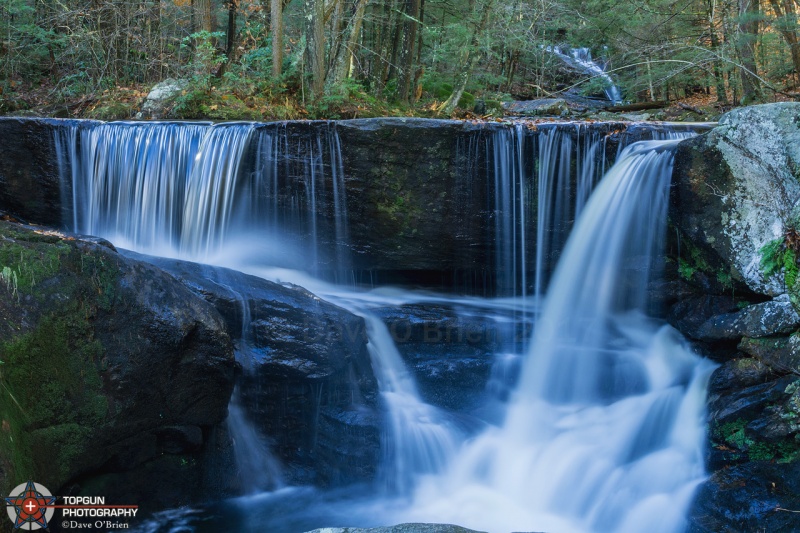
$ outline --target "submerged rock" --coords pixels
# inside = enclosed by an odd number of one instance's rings
[[[105,245],[0,221],[0,352],[3,400],[0,404],[4,442],[0,447],[0,488],[4,491],[31,478],[56,491],[67,486],[73,493],[99,486],[116,486],[116,494],[135,496],[144,504],[147,497],[130,492],[142,480],[169,488],[170,497],[157,504],[163,506],[187,503],[207,496],[201,481],[207,473],[201,466],[213,427],[224,419],[233,386],[235,366],[232,343],[219,312],[167,274],[146,263],[123,257]],[[169,471],[152,465],[167,460],[175,464]]]
[[[373,528],[321,528],[306,533],[484,533],[454,525],[448,524],[405,523],[393,526]]]

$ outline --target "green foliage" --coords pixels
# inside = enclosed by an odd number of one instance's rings
[[[224,38],[224,32],[216,32],[200,31],[185,37],[181,45],[182,48],[192,51],[192,59],[189,64],[188,69],[191,75],[190,79],[192,84],[198,87],[207,89],[211,87],[211,82],[216,71],[226,60],[226,56],[220,54],[214,44],[215,39]]]
[[[775,276],[783,272],[783,279],[792,304],[796,309],[800,309],[800,281],[797,252],[791,247],[787,246],[786,239],[782,237],[771,241],[760,249],[761,260],[760,261],[760,268],[765,278]]]
[[[690,263],[682,258],[679,258],[678,272],[681,277],[690,282],[692,278],[697,271]]]
[[[761,256],[760,263],[761,270],[764,276],[768,278],[779,273],[784,266],[785,243],[783,238],[777,238],[764,245],[759,251]]]
[[[670,0],[647,0],[637,3],[567,0],[556,2],[524,2],[505,0],[428,0],[413,43],[405,38],[412,22],[422,17],[408,12],[412,2],[368,2],[363,18],[358,19],[355,2],[326,13],[324,47],[326,71],[327,84],[341,85],[343,50],[353,50],[349,83],[358,84],[362,94],[345,96],[339,87],[327,87],[324,94],[309,98],[308,21],[303,2],[286,5],[282,75],[272,77],[272,33],[268,3],[256,0],[237,1],[234,24],[223,32],[200,31],[186,35],[199,24],[197,2],[37,2],[33,0],[0,0],[0,114],[40,107],[30,96],[32,88],[44,87],[38,99],[94,102],[102,90],[131,86],[140,90],[171,77],[190,81],[187,97],[178,107],[178,116],[189,118],[295,118],[307,115],[320,118],[397,114],[429,115],[462,84],[467,92],[455,114],[464,117],[477,98],[486,101],[489,114],[502,114],[494,94],[514,95],[517,100],[558,94],[571,86],[586,95],[602,95],[606,82],[599,76],[580,84],[582,76],[551,52],[552,47],[590,47],[595,58],[607,60],[615,81],[629,100],[672,99],[704,93],[720,85],[724,92],[741,93],[738,43],[757,42],[757,71],[773,86],[786,92],[798,76],[785,35],[798,33],[795,13],[778,16],[768,4],[740,18],[732,2],[676,4]],[[79,108],[89,116],[104,119],[128,118],[133,110],[112,102]],[[211,109],[221,100],[211,93],[214,86],[236,97],[233,112]],[[220,27],[231,4],[215,3],[209,16]],[[396,106],[398,82],[413,80],[410,103],[404,94]],[[739,30],[736,23],[758,20],[759,34]],[[348,42],[353,29],[358,41]],[[234,48],[226,51],[231,36]]]

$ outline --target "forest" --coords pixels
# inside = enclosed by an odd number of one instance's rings
[[[131,117],[151,88],[165,79],[177,80],[181,90],[168,112],[173,118],[251,119],[343,118],[389,115],[446,116],[492,115],[507,101],[570,95],[600,96],[607,78],[572,73],[559,52],[585,48],[620,88],[624,103],[691,100],[719,108],[763,102],[798,99],[800,78],[800,0],[640,0],[627,2],[604,0],[45,0],[0,0],[0,113],[32,113],[112,119]]]

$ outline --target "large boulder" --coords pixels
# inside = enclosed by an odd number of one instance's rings
[[[380,457],[381,417],[377,407],[378,390],[367,350],[366,326],[363,319],[344,309],[323,300],[301,287],[276,283],[228,269],[171,259],[145,256],[125,251],[126,255],[149,261],[171,274],[193,292],[206,300],[220,312],[237,344],[237,356],[244,368],[239,380],[239,396],[247,418],[261,433],[285,468],[285,479],[290,482],[329,485],[374,479]]]
[[[170,110],[171,105],[174,104],[175,99],[182,94],[189,84],[188,80],[175,79],[169,78],[153,86],[142,104],[141,109],[136,115],[136,119],[158,119],[166,117]]]
[[[782,238],[789,229],[795,227],[800,216],[800,122],[800,103],[780,103],[737,109],[723,116],[717,127],[707,134],[682,142],[677,151],[672,194],[671,221],[694,248],[687,247],[683,257],[691,267],[714,271],[721,278],[727,277],[754,292],[775,297],[785,291],[783,279],[778,276],[766,277],[761,270],[762,248],[773,240]]]
[[[54,490],[84,491],[86,487],[115,486],[118,494],[147,502],[150,495],[140,478],[147,477],[149,485],[163,483],[171,497],[157,504],[164,506],[186,503],[202,497],[199,480],[205,475],[200,467],[215,426],[225,419],[236,367],[231,341],[219,312],[167,274],[150,265],[120,256],[110,245],[0,221],[0,378],[1,391],[0,490],[4,491],[31,478]]]

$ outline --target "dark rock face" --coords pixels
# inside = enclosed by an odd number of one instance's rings
[[[366,329],[363,319],[343,309],[324,301],[300,287],[281,285],[231,270],[181,261],[124,253],[152,262],[172,275],[219,310],[238,346],[238,357],[245,369],[239,379],[239,393],[249,419],[272,444],[272,450],[287,468],[287,481],[298,483],[335,484],[373,480],[380,456],[381,419],[377,409],[377,387],[366,348]]]
[[[53,130],[57,121],[45,120],[0,118],[0,137],[3,148],[0,157],[0,208],[37,223],[58,227],[61,225],[61,210],[60,183]]]
[[[411,119],[346,120],[336,124],[341,141],[347,188],[349,228],[354,268],[375,270],[388,281],[414,275],[442,276],[444,272],[485,270],[491,263],[487,230],[491,214],[483,161],[468,160],[470,143],[485,143],[488,129],[460,122]],[[474,165],[475,172],[470,172],[469,165]]]
[[[153,472],[155,462],[170,462],[183,471],[203,461],[214,426],[225,418],[234,379],[233,347],[219,313],[167,274],[147,264],[122,257],[109,247],[0,221],[0,313],[4,320],[0,331],[3,390],[15,400],[0,402],[4,438],[0,450],[0,487],[3,491],[24,480],[35,479],[54,490],[82,492],[103,478],[139,480]],[[159,505],[179,505],[205,496],[191,478],[205,475],[201,468],[189,475],[147,478],[171,488],[173,496]]]
[[[667,312],[670,322],[724,364],[712,375],[709,393],[709,467],[712,478],[700,487],[690,517],[690,531],[792,531],[800,529],[799,505],[797,480],[800,456],[800,400],[798,394],[800,370],[797,343],[798,319],[792,263],[786,260],[780,273],[768,277],[761,269],[764,245],[790,236],[797,218],[796,200],[800,195],[800,150],[800,104],[779,104],[740,109],[723,117],[719,126],[709,133],[681,143],[677,153],[669,215],[679,242],[673,242],[671,259],[694,294],[684,294]]]
[[[754,462],[721,470],[713,474],[710,480],[700,487],[690,518],[689,533],[736,533],[746,531],[788,532],[797,530],[798,523],[797,512],[800,508],[800,463],[784,464],[774,464],[762,462]]]

